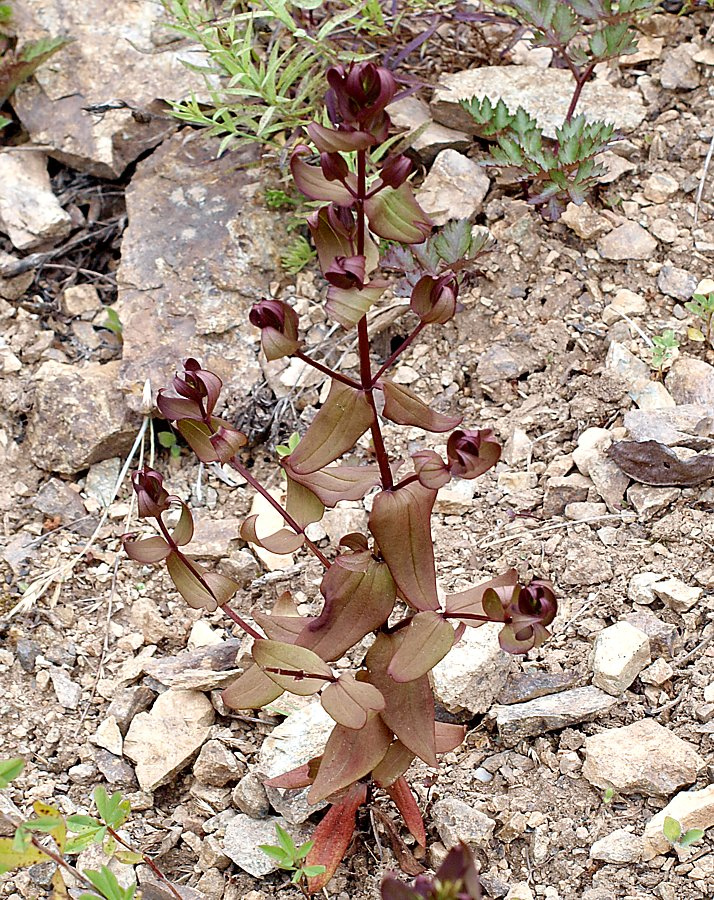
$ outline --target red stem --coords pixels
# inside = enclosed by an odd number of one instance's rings
[[[394,484],[388,456],[382,435],[374,398],[370,356],[370,348],[366,316],[362,316],[358,323],[358,338],[361,384],[372,410],[373,418],[371,429],[372,440],[384,490],[391,490]],[[366,196],[366,151],[360,150],[357,156],[357,179],[358,183],[357,216],[357,255],[364,255],[366,238],[366,221],[364,207],[364,200]]]
[[[300,351],[296,351],[293,355],[297,358],[321,372],[327,375],[331,378],[356,389],[361,389],[360,383],[344,375],[313,359]]]
[[[568,122],[572,119],[583,89],[586,83],[589,79],[594,69],[594,65],[590,64],[583,72],[576,76],[576,85],[566,116],[565,121]]]
[[[421,332],[426,325],[421,321],[412,332],[399,346],[379,369],[372,379],[372,386],[374,386],[379,379],[384,373],[397,359],[407,348]]]

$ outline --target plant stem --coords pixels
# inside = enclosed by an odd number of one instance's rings
[[[64,869],[79,880],[95,894],[97,894],[97,890],[87,877],[64,859],[61,855],[46,847],[33,835],[30,839],[34,847],[39,850],[60,867]]]
[[[243,476],[254,489],[264,497],[282,517],[288,526],[292,528],[295,532],[304,536],[306,545],[320,561],[326,569],[330,567],[329,561],[319,548],[306,536],[305,531],[270,493],[244,466],[233,457],[228,464]]]
[[[399,346],[379,369],[372,378],[372,385],[373,387],[386,370],[392,366],[397,359],[417,337],[425,327],[424,323],[420,322],[412,332]]]
[[[228,603],[219,606],[223,613],[225,614],[236,623],[239,627],[256,640],[261,640],[265,637],[254,629],[237,614]]]
[[[413,473],[406,477],[399,482],[393,487],[395,491],[405,487],[410,484],[418,480],[419,477],[417,473]]]
[[[590,78],[594,70],[594,64],[589,64],[576,78],[576,86],[564,121],[568,122],[572,119],[583,89],[586,83]]]
[[[383,490],[391,490],[394,484],[388,456],[382,436],[373,393],[374,387],[371,369],[370,348],[366,315],[358,321],[358,341],[361,384],[373,413],[371,432],[375,453],[380,472]],[[357,155],[357,179],[358,183],[357,216],[357,255],[365,255],[366,221],[364,207],[364,199],[366,195],[366,150],[360,150]]]
[[[151,870],[168,888],[177,900],[183,900],[180,893],[176,889],[167,877],[163,873],[149,856],[142,852],[141,855],[144,862]],[[120,837],[120,836],[111,826],[107,826],[107,830],[112,837],[120,844],[134,853],[133,847]]]
[[[300,351],[296,351],[293,355],[294,356],[312,367],[327,375],[331,378],[356,389],[361,389],[360,383],[344,375],[313,359]]]

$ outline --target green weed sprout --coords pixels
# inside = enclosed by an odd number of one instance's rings
[[[308,879],[324,873],[327,869],[323,865],[303,865],[303,862],[312,848],[314,841],[310,840],[297,847],[291,836],[276,822],[275,827],[278,845],[259,845],[259,849],[275,861],[280,869],[292,873],[291,882],[299,887],[305,894],[304,882]]]
[[[652,339],[653,345],[651,352],[650,367],[661,376],[665,370],[671,365],[675,357],[679,346],[679,342],[673,329],[665,329],[661,335],[654,336]]]
[[[684,832],[679,821],[672,817],[666,815],[663,825],[663,832],[664,836],[672,845],[676,845],[683,848],[688,847],[701,840],[704,835],[704,830],[699,828],[692,828]]]
[[[690,329],[690,337],[696,340],[712,343],[712,327],[714,316],[714,290],[706,294],[699,294],[695,293],[690,301],[685,304],[685,308],[703,321],[704,325],[703,330],[699,329]]]

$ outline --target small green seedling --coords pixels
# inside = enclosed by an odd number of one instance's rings
[[[304,236],[298,234],[286,248],[281,257],[281,265],[289,275],[296,275],[306,267],[312,260],[316,258],[316,252]]]
[[[279,868],[292,873],[291,882],[301,888],[305,894],[304,883],[308,878],[312,878],[325,872],[325,866],[319,865],[302,865],[313,846],[315,842],[311,840],[297,847],[289,834],[276,822],[275,827],[278,845],[259,845],[259,848],[276,862]]]
[[[23,759],[13,758],[14,759],[0,760],[0,789],[6,788],[21,772],[24,766]]]
[[[704,835],[704,829],[692,828],[684,832],[679,821],[672,817],[666,815],[663,825],[663,833],[665,838],[672,844],[683,848],[691,845],[701,840]]]
[[[115,309],[109,307],[106,311],[106,319],[103,324],[103,327],[109,330],[117,336],[121,341],[123,334],[123,326]]]
[[[177,441],[176,435],[170,431],[163,431],[157,433],[157,438],[160,445],[162,447],[169,450],[172,459],[178,459],[181,454],[181,449]]]
[[[650,367],[660,375],[662,375],[665,369],[669,368],[676,357],[679,344],[677,337],[672,329],[665,329],[661,335],[654,336],[652,339],[653,345],[651,352]]]
[[[83,874],[96,889],[97,893],[84,893],[80,895],[79,900],[97,900],[97,895],[108,900],[133,900],[136,890],[136,885],[122,887],[113,872],[108,867],[104,866],[99,871],[93,870],[85,870]]]
[[[269,188],[265,188],[265,203],[268,208],[279,210],[292,209],[300,204],[300,200],[295,197],[291,196],[281,189]]]
[[[712,326],[714,318],[714,291],[707,294],[694,294],[691,300],[685,304],[685,308],[687,309],[699,318],[703,320],[704,325],[703,329],[690,328],[688,332],[690,338],[694,340],[701,341],[712,342]]]
[[[615,795],[615,791],[613,787],[609,787],[604,791],[603,798],[603,803],[608,806],[612,801]]]
[[[290,436],[286,444],[277,445],[275,449],[278,455],[281,459],[290,455],[297,447],[300,440],[300,436],[298,432],[293,432]]]

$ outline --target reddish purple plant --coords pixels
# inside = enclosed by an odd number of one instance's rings
[[[381,885],[381,900],[482,900],[483,894],[471,851],[464,843],[460,843],[449,851],[444,861],[433,876],[419,874],[411,886],[405,884],[395,875],[391,874],[386,876]]]
[[[321,757],[269,782],[278,788],[310,787],[309,800],[334,803],[317,829],[307,864],[325,866],[325,873],[309,880],[313,892],[326,885],[350,843],[358,807],[367,801],[369,781],[383,789],[395,802],[416,840],[424,846],[426,829],[404,774],[415,757],[434,767],[439,755],[460,745],[465,728],[436,721],[429,674],[467,627],[501,622],[500,643],[507,652],[524,653],[543,642],[557,609],[553,591],[543,580],[522,588],[513,570],[463,592],[447,595],[443,607],[438,597],[431,517],[438,490],[454,477],[474,479],[496,464],[501,451],[491,431],[458,429],[462,419],[432,410],[417,394],[386,376],[393,364],[426,326],[448,322],[456,313],[460,274],[473,247],[468,222],[430,238],[431,223],[416,201],[407,178],[411,163],[400,155],[375,165],[371,152],[387,137],[390,121],[385,108],[396,92],[392,75],[370,63],[329,69],[327,105],[334,127],[311,125],[308,132],[319,153],[319,164],[312,163],[313,151],[304,144],[295,148],[290,162],[296,184],[307,197],[325,204],[308,218],[327,289],[327,313],[346,328],[357,327],[360,367],[359,380],[328,368],[303,352],[296,313],[283,301],[265,300],[253,307],[249,319],[260,331],[267,359],[295,356],[332,378],[329,394],[296,448],[281,462],[287,481],[285,508],[262,487],[236,455],[246,437],[213,414],[222,382],[191,358],[173,382],[174,393],[159,392],[158,405],[203,462],[229,463],[279,511],[287,527],[260,539],[253,515],[241,527],[242,538],[275,553],[290,553],[305,545],[324,566],[321,613],[303,618],[284,596],[271,614],[258,610],[252,615],[262,633],[241,619],[228,604],[238,585],[204,568],[183,553],[194,531],[189,510],[178,498],[167,495],[160,474],[147,470],[134,476],[141,514],[155,519],[162,536],[126,543],[128,555],[141,562],[166,561],[171,579],[190,605],[210,609],[219,606],[253,638],[253,665],[223,692],[226,705],[237,709],[260,708],[287,691],[301,695],[317,694],[335,724]],[[397,350],[373,372],[366,315],[387,285],[376,273],[380,257],[373,235],[402,244],[389,265],[406,273],[418,324]],[[309,539],[304,529],[341,500],[359,501],[376,488],[366,534],[346,534],[331,559]],[[413,454],[413,472],[397,479],[398,463],[390,459],[382,434],[381,419],[448,435],[445,459],[430,448]],[[369,430],[376,462],[358,466],[336,463]],[[372,644],[354,672],[335,674],[331,665],[372,633]],[[182,509],[178,525],[171,532],[162,519],[172,505]],[[400,620],[389,624],[399,599]]]

